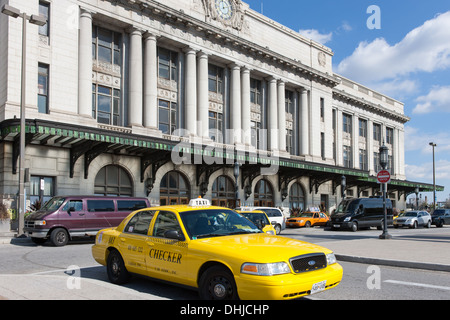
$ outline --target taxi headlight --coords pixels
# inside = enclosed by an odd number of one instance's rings
[[[265,232],[267,233],[265,234],[274,235],[275,234],[273,230],[269,230]]]
[[[327,254],[326,257],[327,261],[327,265],[331,265],[332,264],[337,263],[336,257],[335,257],[334,253],[329,253],[331,254]]]
[[[290,269],[287,263],[283,262],[276,263],[259,264],[255,263],[244,263],[241,268],[241,273],[256,275],[263,276],[270,276],[283,274],[290,273]]]

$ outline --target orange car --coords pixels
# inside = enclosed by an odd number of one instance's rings
[[[288,227],[303,227],[320,226],[324,226],[328,222],[329,218],[325,213],[316,211],[305,211],[298,217],[292,217],[287,220],[286,225]]]

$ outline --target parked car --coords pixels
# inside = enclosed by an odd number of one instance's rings
[[[272,207],[239,207],[235,209],[241,211],[250,211],[259,210],[264,211],[267,215],[271,223],[275,229],[277,235],[281,233],[281,231],[285,229],[286,227],[286,220],[283,214],[280,209]]]
[[[268,234],[274,235],[276,234],[276,230],[275,229],[268,218],[267,214],[263,211],[259,210],[254,210],[256,211],[235,211],[237,212],[252,222],[262,231]]]
[[[394,220],[394,227],[396,228],[405,226],[411,228],[416,228],[419,226],[424,226],[428,228],[430,228],[432,219],[429,213],[425,211],[410,211],[404,213]]]
[[[305,227],[320,226],[324,226],[329,221],[329,217],[324,213],[319,211],[320,210],[307,210],[297,217],[292,217],[287,220],[286,225],[288,227]]]
[[[34,242],[38,244],[43,243],[48,239],[56,246],[65,246],[69,240],[75,237],[95,236],[99,230],[109,227],[117,227],[131,212],[151,206],[147,198],[110,197],[98,196],[55,196],[43,205],[40,210],[33,213],[25,219],[25,225],[24,232],[28,234]]]
[[[327,227],[331,227],[332,230],[339,229],[349,229],[353,231],[357,231],[361,228],[369,228],[373,226],[381,230],[382,228],[384,216],[383,207],[383,199],[379,197],[371,197],[369,198],[355,198],[342,200],[335,212],[331,215],[330,220],[327,224]],[[392,226],[393,216],[393,209],[391,199],[386,199],[387,220],[387,224]]]
[[[436,209],[431,216],[432,220],[432,225],[436,225],[436,227],[443,227],[444,224],[449,225],[450,223],[450,209]]]

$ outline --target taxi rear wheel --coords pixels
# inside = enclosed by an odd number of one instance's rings
[[[201,299],[206,300],[235,300],[239,299],[238,297],[236,285],[233,276],[229,270],[224,267],[220,266],[213,266],[206,270],[202,275],[200,279],[199,286],[199,294]]]
[[[123,284],[129,281],[130,275],[127,270],[125,266],[124,262],[119,252],[113,249],[108,256],[107,263],[107,271],[108,277],[111,282],[115,284]]]

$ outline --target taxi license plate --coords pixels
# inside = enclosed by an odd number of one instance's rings
[[[327,280],[323,281],[313,284],[311,291],[311,295],[312,294],[318,293],[325,290],[326,285],[326,281]]]

